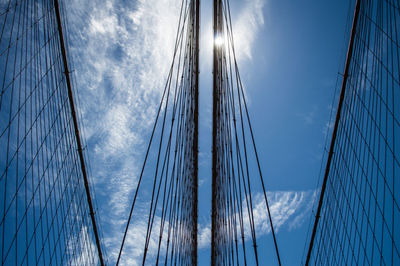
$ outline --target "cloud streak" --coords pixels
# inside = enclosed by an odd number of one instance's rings
[[[99,216],[103,225],[106,248],[114,261],[122,237],[123,227],[126,221],[134,190],[137,182],[138,170],[141,166],[143,150],[148,139],[142,139],[154,121],[156,110],[171,61],[177,22],[176,16],[179,12],[179,1],[157,0],[147,1],[143,0],[128,4],[120,0],[84,2],[76,0],[72,4],[70,20],[73,27],[71,31],[71,53],[74,59],[75,71],[81,99],[80,111],[82,112],[92,165],[98,201],[100,205]],[[132,235],[137,230],[133,228]]]
[[[303,225],[307,218],[313,206],[314,201],[319,192],[316,190],[310,190],[306,191],[283,191],[267,192],[275,230],[279,238],[279,231],[284,230],[291,231]],[[130,256],[123,256],[123,262],[129,265],[137,265],[142,261],[147,225],[144,221],[147,221],[148,216],[144,216],[141,220],[132,225],[128,235],[124,253]],[[258,240],[262,242],[262,238],[271,233],[271,228],[268,218],[263,194],[257,192],[253,198],[255,228]],[[156,217],[153,231],[150,239],[147,263],[154,264],[157,253],[159,235],[159,230],[161,221],[160,217]],[[203,224],[201,222],[198,226],[198,247],[201,249],[208,249],[211,245],[211,223],[209,221]],[[249,222],[247,215],[247,209],[243,210],[245,218],[244,224],[245,228],[245,237],[246,241],[251,241],[251,236]],[[163,234],[163,239],[161,247],[161,256],[165,255],[167,235],[168,221],[166,221]],[[240,229],[238,226],[238,236],[240,236]],[[245,206],[244,200],[242,205]]]
[[[278,232],[281,230],[293,230],[303,225],[309,214],[313,206],[314,201],[319,191],[311,190],[307,191],[279,191],[267,192],[268,199],[275,231]],[[271,229],[266,208],[263,194],[259,193],[253,195],[253,202],[254,223],[257,237],[264,236],[270,233]],[[209,223],[206,225],[199,225],[199,248],[206,248],[210,246],[211,240],[211,224]],[[247,215],[247,209],[243,208],[245,232],[246,240],[249,240],[251,236],[249,222]],[[246,206],[244,200],[242,206]],[[239,227],[237,232],[240,232]]]
[[[238,54],[237,55],[239,60],[245,59],[252,60],[252,47],[258,35],[259,31],[264,24],[264,18],[263,14],[264,6],[267,2],[264,0],[246,0],[243,5],[244,5],[234,22],[233,28],[235,40],[235,48]]]

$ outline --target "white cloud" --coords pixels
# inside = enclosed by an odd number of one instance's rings
[[[252,46],[258,34],[260,29],[264,24],[264,20],[263,9],[265,4],[265,0],[246,0],[243,7],[238,15],[237,19],[234,20],[233,27],[234,34],[235,40],[235,48],[239,60],[246,58],[250,60],[252,59]]]
[[[277,234],[281,229],[292,230],[298,228],[305,222],[313,206],[314,200],[317,195],[317,191],[310,190],[306,191],[281,191],[267,192],[271,215],[275,231]],[[257,238],[264,235],[269,234],[271,230],[265,203],[264,194],[258,193],[253,196],[253,205],[254,221]],[[211,242],[211,224],[201,225],[200,226],[198,238],[199,238],[199,247],[204,248],[209,247]],[[246,207],[243,208],[245,232],[246,241],[251,238],[249,220]],[[242,206],[246,206],[245,201],[243,201]],[[240,234],[240,230],[238,226],[238,234]]]
[[[298,113],[297,116],[303,121],[305,125],[310,125],[314,124],[317,113],[318,115],[319,109],[318,107],[314,105],[310,111]]]
[[[97,250],[95,244],[94,244],[86,226],[82,226],[79,231],[77,236],[71,235],[71,238],[68,239],[67,245],[67,249],[70,255],[69,260],[66,264],[71,265],[97,265],[99,262],[97,256],[89,256],[93,254],[97,254]],[[78,216],[75,218],[79,220]]]
[[[270,206],[275,232],[279,234],[279,230],[286,230],[291,231],[303,225],[307,218],[308,218],[318,191],[310,190],[306,191],[284,191],[268,192],[267,194]],[[147,227],[147,222],[148,216],[144,215],[140,221],[137,221],[132,225],[128,235],[124,249],[124,254],[129,254],[129,256],[122,256],[122,261],[124,265],[137,265],[142,259]],[[271,233],[271,229],[266,210],[264,197],[262,193],[258,193],[253,196],[254,219],[257,237],[258,241],[264,236]],[[156,216],[153,228],[154,228],[150,239],[147,260],[150,264],[155,260],[158,244],[161,218]],[[211,223],[198,224],[198,246],[202,249],[209,248],[211,243]],[[242,210],[245,218],[244,224],[246,241],[251,240],[249,221],[246,207]],[[166,220],[163,235],[163,239],[161,247],[161,256],[165,255],[168,223]],[[117,234],[113,237],[117,240],[122,239],[122,234]],[[113,250],[113,257],[116,257],[118,250]],[[240,230],[238,225],[238,236],[240,236]],[[247,205],[243,199],[243,206]]]
[[[96,189],[99,203],[100,221],[103,225],[106,248],[111,256],[111,262],[116,259],[116,252],[122,240],[122,232],[125,225],[132,198],[132,194],[136,186],[139,169],[142,163],[144,146],[148,140],[142,138],[154,121],[156,111],[171,62],[180,4],[179,1],[157,0],[146,1],[142,0],[131,4],[121,0],[95,1],[82,1],[74,0],[69,18],[73,27],[70,31],[71,41],[70,51],[74,60],[75,75],[79,89],[82,114],[89,146]],[[130,234],[137,234],[139,229],[132,226]],[[130,245],[128,240],[127,247],[128,251]]]
[[[211,240],[211,223],[210,223],[206,225],[199,225],[198,234],[198,244],[199,248],[205,248],[210,246]]]

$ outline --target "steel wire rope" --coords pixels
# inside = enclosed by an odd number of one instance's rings
[[[212,252],[217,252],[211,262],[216,262],[222,259],[221,263],[230,264],[234,259],[234,255],[227,255],[227,253],[233,253],[233,234],[232,230],[236,232],[237,228],[233,229],[232,224],[237,224],[232,217],[232,208],[231,195],[236,195],[236,199],[239,212],[239,225],[242,237],[243,259],[246,264],[246,254],[244,240],[244,229],[242,209],[242,198],[241,193],[244,193],[250,227],[251,236],[253,241],[253,248],[256,262],[258,265],[258,260],[254,218],[253,213],[253,206],[252,191],[250,183],[250,177],[245,124],[245,115],[249,129],[259,172],[264,191],[264,199],[266,203],[271,226],[274,235],[273,226],[264,184],[262,178],[261,167],[259,162],[253,134],[243,88],[238,69],[233,41],[233,35],[230,14],[229,1],[214,1],[214,38],[223,38],[222,49],[214,45],[214,56],[218,59],[214,59],[214,107],[214,120],[217,121],[215,126],[217,131],[213,133],[216,138],[213,145],[213,150],[217,149],[215,156],[219,156],[223,162],[215,161],[215,174],[218,178],[214,179],[213,192],[222,189],[227,192],[221,192],[221,199],[217,199],[212,208],[221,208],[225,211],[221,213],[213,213],[216,224],[228,224],[226,229],[219,228],[217,231],[227,230],[220,240],[217,239],[218,232],[213,233],[217,247],[214,247]],[[229,131],[232,130],[234,135],[236,159],[236,166],[232,168],[232,175],[227,172],[231,163],[230,157],[226,154],[234,151],[230,148],[232,141]],[[234,175],[235,169],[238,171],[238,182],[239,180],[238,192],[232,190],[235,186],[228,185]],[[239,133],[236,126],[235,109],[238,108],[239,114]],[[280,259],[275,239],[274,238],[275,250],[280,264]],[[225,90],[230,91],[228,99],[226,97]],[[232,95],[236,87],[236,96]],[[234,100],[237,97],[237,106]],[[221,29],[226,28],[226,33]],[[229,124],[232,118],[233,124]],[[228,124],[231,129],[227,130]],[[222,130],[219,134],[218,130]]]
[[[347,91],[344,97],[341,117],[338,123],[337,136],[335,143],[335,153],[332,157],[325,198],[321,208],[321,223],[315,232],[318,242],[308,260],[323,263],[335,262],[341,264],[395,264],[400,258],[395,228],[396,216],[400,212],[398,198],[395,193],[397,189],[396,178],[396,169],[400,166],[396,143],[396,133],[399,129],[398,122],[399,113],[396,104],[400,87],[398,82],[399,48],[395,23],[399,14],[392,1],[360,1],[359,21],[355,35],[353,54],[351,59],[347,85]],[[331,243],[329,247],[321,244],[327,241]]]
[[[194,6],[198,7],[197,1],[182,1],[173,59],[161,102],[157,112],[156,120],[154,124],[141,173],[138,183],[117,262],[119,262],[123,246],[142,178],[159,117],[163,111],[161,129],[160,140],[156,154],[156,160],[149,211],[146,236],[142,263],[145,263],[152,232],[156,217],[156,212],[159,205],[160,192],[162,195],[162,205],[160,225],[160,233],[158,241],[156,264],[159,261],[165,222],[169,219],[168,226],[165,260],[166,265],[170,253],[170,262],[196,261],[193,257],[195,250],[193,235],[189,236],[186,226],[189,222],[193,226],[198,227],[193,222],[197,214],[193,209],[197,203],[192,196],[185,195],[187,191],[182,191],[183,187],[194,187],[195,177],[191,177],[189,181],[182,179],[186,176],[190,175],[195,166],[191,166],[193,162],[193,146],[194,140],[192,126],[194,120],[193,116],[194,92],[193,88],[197,82],[192,82],[190,77],[194,74],[193,54],[194,24],[195,17],[192,11],[197,11]],[[171,86],[175,86],[174,100],[171,104],[173,109],[168,109]],[[172,135],[176,134],[175,152],[171,159]],[[166,130],[167,124],[167,114],[172,112],[171,120],[168,124],[170,130]],[[175,126],[175,115],[178,115],[178,120]],[[168,140],[163,142],[164,136]],[[173,133],[174,126],[177,132]],[[184,96],[189,93],[190,97]],[[187,161],[187,157],[192,158]],[[170,166],[172,171],[170,176]]]

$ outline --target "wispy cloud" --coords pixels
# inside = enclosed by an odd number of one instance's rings
[[[309,190],[307,191],[283,191],[267,192],[273,221],[275,230],[278,234],[282,230],[286,230],[291,231],[303,225],[307,218],[313,206],[314,200],[318,194],[318,190]],[[129,265],[135,265],[140,264],[143,254],[145,240],[147,228],[147,220],[148,216],[145,215],[141,220],[132,225],[128,235],[124,253],[130,256],[124,256],[123,262]],[[258,240],[271,233],[271,229],[266,210],[265,202],[263,194],[257,192],[253,198],[254,223]],[[209,220],[208,222],[198,224],[198,244],[200,249],[206,249],[210,247],[211,241],[211,224]],[[158,244],[161,218],[156,216],[154,224],[154,229],[151,236],[149,244],[148,263],[155,260]],[[247,210],[245,207],[243,211],[245,217],[244,222],[245,230],[244,230],[246,241],[251,239],[249,220],[247,216]],[[163,235],[163,240],[161,243],[161,257],[165,253],[167,234],[168,222],[166,220]],[[117,256],[115,249],[113,255]],[[243,200],[243,206],[247,205]],[[241,231],[238,227],[238,235]]]
[[[86,226],[82,226],[77,236],[71,235],[67,243],[67,247],[68,251],[72,255],[66,264],[71,265],[97,265],[99,262],[97,256],[89,256],[92,254],[97,254],[96,247],[92,240],[88,231],[89,230]],[[80,247],[80,249],[77,249],[76,246]],[[78,251],[78,253],[75,252]]]
[[[267,192],[271,213],[271,215],[275,231],[278,232],[283,229],[291,231],[303,225],[309,214],[313,206],[314,201],[319,191],[311,190],[306,191],[279,191]],[[265,203],[264,195],[258,192],[253,198],[253,204],[254,222],[256,233],[258,237],[269,234],[271,230]],[[199,225],[199,247],[204,248],[209,247],[211,234],[211,224]],[[245,231],[245,236],[247,240],[251,238],[249,220],[246,207],[243,211],[245,218],[244,217]],[[246,206],[245,201],[242,206]]]
[[[266,1],[264,0],[245,0],[240,12],[237,17],[234,21],[233,27],[235,39],[235,47],[238,52],[237,56],[240,61],[243,58],[252,59],[252,47],[256,39],[261,28],[264,24],[264,17],[263,12]]]
[[[71,26],[71,52],[75,61],[74,67],[81,100],[81,110],[88,140],[94,177],[99,198],[101,222],[104,226],[106,247],[114,260],[122,238],[122,233],[137,180],[138,170],[143,160],[142,155],[147,139],[143,139],[144,134],[154,122],[156,110],[171,61],[179,9],[179,1],[157,0],[147,1],[143,0],[128,4],[121,0],[84,2],[75,0],[72,5],[73,9],[70,15]],[[134,234],[139,229],[135,228],[129,234]],[[129,240],[127,244],[129,250]]]
[[[314,124],[316,117],[319,111],[319,108],[317,106],[313,106],[311,111],[306,112],[302,112],[297,114],[298,117],[303,121],[305,125],[310,125]]]

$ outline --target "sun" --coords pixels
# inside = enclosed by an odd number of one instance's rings
[[[218,35],[216,37],[215,35],[214,41],[214,45],[218,47],[222,46],[224,44],[224,40],[223,40],[222,36]]]

